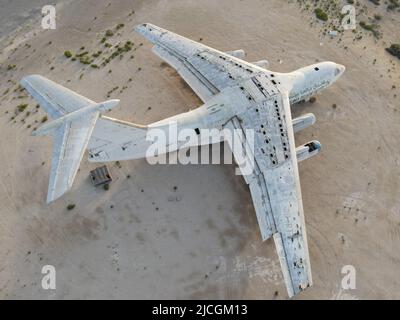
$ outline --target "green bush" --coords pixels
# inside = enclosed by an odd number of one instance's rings
[[[81,53],[76,55],[76,57],[80,57],[79,58],[84,56],[88,54],[88,51],[85,51]]]
[[[373,33],[374,37],[379,38],[380,34],[378,30],[377,31],[378,25],[374,24],[368,24],[364,21],[360,21],[359,25],[364,29]]]
[[[73,54],[72,55],[71,51],[68,51],[68,50],[64,52],[64,56],[67,58],[71,58]]]
[[[101,52],[100,50],[92,54],[92,57],[96,58],[100,56],[102,52],[102,50]]]
[[[389,0],[390,4],[387,6],[387,10],[394,10],[400,7],[400,3],[399,0]]]
[[[398,57],[400,60],[400,44],[390,44],[392,45],[388,48],[386,48],[386,52],[387,51],[394,56]]]
[[[79,63],[85,64],[87,65],[92,63],[93,61],[93,59],[91,59],[87,56],[82,56],[84,57],[81,57],[79,61],[81,62]]]
[[[28,106],[28,104],[21,104],[17,106],[17,108],[18,112],[23,112]]]
[[[376,5],[380,5],[380,0],[368,0],[371,2],[375,4]]]
[[[316,8],[315,11],[316,17],[321,20],[323,21],[327,21],[328,20],[328,16],[326,12],[325,12],[320,8]]]
[[[75,208],[75,204],[70,204],[67,206],[67,210],[69,210],[69,211],[74,209]]]

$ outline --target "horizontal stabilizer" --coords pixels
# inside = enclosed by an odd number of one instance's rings
[[[112,100],[101,103],[96,103],[88,99],[41,76],[34,75],[23,78],[21,83],[54,120],[44,125],[37,130],[35,135],[40,135],[51,134],[53,137],[53,153],[48,191],[47,200],[48,204],[61,196],[71,188],[82,158],[87,146],[93,130],[101,112],[112,108],[120,101]]]
[[[35,99],[51,118],[55,119],[88,105],[96,103],[95,102],[72,91],[40,75],[30,75],[23,78],[20,83],[31,95]]]
[[[109,110],[115,106],[119,103],[119,99],[113,99],[101,103],[89,105],[59,118],[48,123],[42,126],[38,130],[33,131],[32,135],[37,136],[49,134],[53,132],[67,122],[70,122],[74,120],[78,120],[85,116],[97,111],[100,112]]]

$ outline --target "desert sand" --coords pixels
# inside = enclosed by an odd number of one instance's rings
[[[121,99],[121,104],[107,115],[141,124],[146,124],[197,107],[201,102],[175,71],[151,53],[151,44],[134,32],[133,27],[140,23],[149,22],[224,51],[242,49],[247,51],[247,61],[270,60],[270,70],[287,72],[319,61],[329,60],[345,65],[348,70],[340,80],[317,97],[317,102],[292,106],[293,117],[309,112],[316,114],[318,123],[295,136],[298,145],[317,138],[322,144],[322,154],[299,165],[314,286],[294,299],[400,299],[400,162],[399,138],[400,130],[400,61],[383,50],[392,42],[399,42],[400,12],[390,12],[367,1],[359,1],[366,6],[364,16],[372,16],[377,10],[382,16],[380,24],[383,37],[377,40],[367,30],[347,31],[333,39],[323,33],[325,26],[317,21],[311,9],[306,10],[294,1],[268,0],[221,1],[167,0],[129,1],[116,0],[57,1],[57,30],[42,30],[41,25],[41,7],[46,1],[8,1],[0,3],[0,204],[0,299],[78,299],[97,298],[146,299],[150,298],[251,299],[287,299],[287,294],[273,240],[262,242],[248,188],[241,176],[235,176],[235,165],[150,165],[144,160],[108,164],[114,179],[108,191],[91,186],[88,172],[97,166],[84,158],[72,189],[68,194],[50,205],[45,204],[51,157],[51,137],[31,137],[32,130],[39,126],[45,114],[17,83],[23,76],[36,73],[47,77],[95,101],[105,100],[108,96]],[[129,40],[135,44],[133,50],[97,69],[66,58],[64,52],[108,50],[101,41],[107,29],[114,29],[120,22],[125,25],[106,41],[114,46]],[[43,290],[41,268],[47,264],[55,266],[57,273],[57,290]],[[353,265],[357,270],[356,290],[343,290],[341,269],[346,265]],[[24,111],[15,115],[17,105],[29,104]],[[66,210],[69,204],[76,204],[74,210]],[[353,40],[360,33],[363,39]]]

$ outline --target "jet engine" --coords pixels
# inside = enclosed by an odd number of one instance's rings
[[[261,61],[253,62],[251,63],[259,67],[264,68],[264,69],[269,67],[269,64],[268,60],[259,60]]]
[[[301,146],[296,148],[297,159],[299,163],[300,162],[304,160],[308,159],[315,155],[319,153],[321,149],[321,145],[319,141],[314,140],[314,141],[309,142]]]
[[[298,132],[314,124],[316,120],[315,115],[311,113],[308,113],[292,120],[293,129],[294,133]]]
[[[225,53],[228,54],[239,59],[244,59],[246,55],[245,51],[242,49],[238,49],[240,50],[229,51]]]

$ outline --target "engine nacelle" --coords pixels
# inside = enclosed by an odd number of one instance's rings
[[[321,145],[319,141],[314,140],[314,141],[309,142],[297,148],[296,149],[297,158],[298,162],[308,159],[315,155],[319,153],[321,149]]]
[[[310,113],[308,113],[292,120],[293,129],[294,133],[298,132],[312,125],[316,122],[316,118],[314,114]]]
[[[237,50],[231,51],[226,52],[226,54],[228,54],[239,59],[244,59],[246,55],[245,51],[241,49]]]
[[[251,63],[259,67],[264,68],[264,69],[269,67],[269,61],[267,60],[261,60],[259,61]]]

